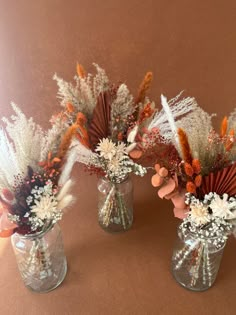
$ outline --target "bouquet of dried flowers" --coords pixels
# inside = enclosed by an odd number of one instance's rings
[[[58,122],[46,132],[30,118],[29,120],[16,105],[12,104],[15,114],[10,119],[2,118],[6,125],[6,131],[1,127],[0,132],[0,237],[8,237],[12,235],[12,243],[23,280],[27,286],[36,291],[48,291],[58,285],[64,278],[66,271],[66,260],[64,256],[63,245],[61,240],[59,227],[54,225],[62,218],[64,208],[68,207],[74,199],[70,192],[72,184],[66,158],[75,130],[74,124],[67,128]],[[49,244],[49,240],[46,242],[44,236],[49,239],[49,232],[56,237],[55,244]],[[66,182],[62,178],[67,178]]]
[[[190,268],[192,277],[191,275],[190,287],[193,289],[200,277],[199,274],[200,270],[204,270],[204,285],[211,286],[215,276],[212,271],[213,267],[210,258],[213,253],[212,247],[215,246],[215,252],[223,247],[235,223],[236,215],[236,181],[235,181],[236,169],[235,111],[227,118],[226,116],[222,121],[220,133],[216,132],[212,125],[212,117],[215,115],[209,115],[198,106],[193,112],[176,122],[174,120],[172,115],[169,115],[169,120],[173,127],[171,141],[179,155],[173,159],[171,155],[166,154],[166,159],[156,164],[155,167],[157,173],[152,178],[152,183],[154,187],[160,187],[158,194],[161,198],[171,199],[174,205],[174,213],[176,217],[183,219],[180,229],[183,238],[188,239],[189,234],[193,234],[196,241],[192,247],[188,244],[183,248],[176,252],[173,259],[177,261],[175,269],[180,270],[187,261],[191,260]],[[169,105],[165,97],[162,95],[162,106],[168,110]]]
[[[73,142],[72,154],[70,155],[71,165],[73,165],[74,161],[78,161],[86,165],[90,172],[104,176],[112,183],[110,192],[115,192],[114,185],[122,182],[130,172],[142,176],[147,172],[145,166],[153,165],[153,162],[164,158],[168,149],[173,156],[177,155],[175,148],[169,140],[172,134],[171,126],[165,111],[163,110],[159,112],[155,106],[155,103],[150,101],[146,95],[152,80],[152,73],[148,72],[145,76],[138,90],[137,97],[133,97],[127,86],[123,83],[117,85],[110,83],[105,71],[95,64],[95,67],[97,71],[97,75],[86,74],[84,68],[78,64],[75,79],[75,84],[69,83],[55,75],[54,78],[57,82],[59,88],[58,93],[63,109],[59,114],[53,117],[53,121],[63,121],[66,126],[75,123],[79,125],[76,136],[78,140]],[[175,119],[178,119],[186,114],[196,108],[197,104],[193,98],[180,99],[180,95],[170,101],[169,109]],[[108,206],[112,207],[119,202],[114,202],[113,197],[119,195],[115,193],[108,193],[104,203],[107,213],[112,213]],[[106,225],[109,222],[106,215]],[[164,142],[163,134],[166,137]]]
[[[74,123],[78,125],[76,136],[77,140],[72,143],[71,150],[72,152],[69,158],[72,167],[75,161],[85,164],[87,169],[92,173],[105,177],[111,184],[110,190],[107,195],[104,201],[104,206],[101,212],[106,214],[106,226],[110,222],[109,218],[112,212],[112,208],[116,207],[121,211],[124,217],[126,212],[125,203],[117,189],[117,185],[123,182],[127,177],[129,173],[133,173],[142,177],[146,172],[146,168],[134,162],[128,154],[136,147],[135,136],[130,132],[137,123],[140,109],[142,108],[142,120],[146,119],[144,113],[149,111],[145,109],[150,108],[151,104],[145,95],[152,79],[152,75],[149,71],[145,77],[143,82],[140,87],[138,96],[135,100],[125,84],[114,85],[110,83],[105,71],[95,64],[97,72],[94,76],[90,74],[86,75],[82,65],[77,65],[77,74],[75,77],[75,84],[69,83],[63,80],[56,75],[53,77],[57,82],[59,89],[58,93],[63,109],[60,113],[52,118],[53,123],[59,121],[68,126]],[[150,114],[146,114],[147,118],[154,112],[151,110]],[[127,227],[123,219],[123,228]],[[122,211],[118,208],[122,205]]]
[[[11,121],[4,117],[3,120],[6,124],[6,131],[0,128],[0,185],[1,189],[0,202],[1,207],[0,218],[0,236],[5,237],[9,236],[16,232],[23,235],[31,234],[41,231],[50,223],[55,223],[62,218],[62,210],[72,202],[73,198],[69,191],[73,182],[69,179],[64,183],[59,179],[64,172],[63,168],[66,166],[65,156],[69,148],[72,138],[71,127],[64,133],[64,126],[55,125],[45,133],[39,125],[35,124],[32,118],[28,119],[16,105],[11,104],[16,114]],[[68,172],[66,177],[69,177]]]

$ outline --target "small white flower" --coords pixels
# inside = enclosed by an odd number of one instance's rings
[[[210,221],[210,219],[208,211],[207,206],[206,206],[199,202],[200,203],[195,203],[190,205],[191,210],[189,213],[191,220],[197,225],[203,225]]]
[[[47,219],[51,219],[52,215],[53,217],[54,212],[56,212],[58,203],[54,196],[46,195],[47,196],[42,196],[39,200],[35,200],[35,205],[31,207],[31,212],[36,214],[37,217],[42,220]]]
[[[117,155],[119,159],[120,158],[127,154],[126,150],[126,146],[123,142],[119,142],[121,143],[117,144],[116,149],[116,157]]]
[[[214,216],[221,218],[228,219],[230,219],[235,218],[235,214],[231,212],[231,208],[232,210],[236,208],[236,203],[234,202],[230,203],[228,200],[228,194],[224,194],[222,199],[219,195],[218,196],[215,192],[214,197],[214,198],[209,205],[212,210]]]
[[[114,143],[110,140],[106,138],[105,138],[101,140],[97,147],[95,151],[98,152],[99,152],[100,156],[106,159],[111,160],[112,158],[116,153],[116,147]]]
[[[115,158],[114,156],[110,162],[109,162],[107,166],[109,170],[109,171],[114,172],[118,172],[121,166],[120,159],[119,157],[115,156]]]

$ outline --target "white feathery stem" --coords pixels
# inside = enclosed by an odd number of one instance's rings
[[[68,179],[62,187],[59,192],[57,196],[57,200],[60,201],[66,196],[69,190],[70,190],[73,183],[71,179]]]
[[[78,156],[77,150],[75,147],[71,149],[70,149],[67,155],[66,161],[64,165],[63,169],[61,173],[59,181],[59,185],[63,185],[62,186],[67,182],[70,177],[72,169],[74,165],[77,160],[77,154]]]
[[[177,148],[179,148],[179,141],[178,137],[177,130],[174,118],[172,114],[171,110],[167,101],[167,98],[163,95],[161,93],[161,103],[166,114],[167,118],[168,121],[172,132],[175,138],[176,142]]]

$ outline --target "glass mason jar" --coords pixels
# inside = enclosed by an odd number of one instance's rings
[[[173,252],[172,261],[172,272],[174,277],[179,284],[188,289],[194,291],[204,291],[211,287],[216,279],[220,265],[221,260],[226,242],[226,239],[222,242],[215,242],[216,238],[204,238],[200,240],[195,233],[187,232],[183,235],[182,231],[178,228],[178,239],[175,247]]]
[[[65,277],[67,270],[67,262],[65,257],[61,231],[58,224],[52,225],[51,223],[45,231],[28,235],[21,235],[16,233],[11,236],[11,240],[20,273],[26,287],[27,287],[33,291],[41,293],[51,291],[61,284]]]
[[[132,226],[133,218],[133,186],[132,181],[130,177],[126,177],[122,182],[118,183],[114,183],[105,178],[100,178],[98,181],[98,218],[100,226],[107,232],[120,232],[128,230]]]

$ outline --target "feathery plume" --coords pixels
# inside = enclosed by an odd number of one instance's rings
[[[147,72],[142,82],[139,87],[137,98],[136,97],[135,103],[138,104],[144,102],[146,95],[146,93],[150,87],[151,83],[153,79],[153,73],[151,72]]]
[[[63,137],[61,141],[61,143],[58,150],[57,157],[62,160],[64,159],[69,148],[71,144],[73,138],[76,134],[78,127],[78,125],[76,124],[74,124],[68,128]]]

